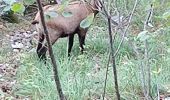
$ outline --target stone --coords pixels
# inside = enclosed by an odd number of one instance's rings
[[[14,52],[18,53],[19,51],[19,49],[13,49],[13,53]]]
[[[25,46],[21,43],[17,42],[14,43],[16,44],[11,44],[12,48],[16,49],[20,49],[24,47]]]

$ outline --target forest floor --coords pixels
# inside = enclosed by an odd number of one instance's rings
[[[41,64],[37,58],[35,51],[37,39],[37,34],[34,29],[30,24],[30,22],[24,20],[18,24],[4,23],[0,23],[0,74],[0,100],[43,100],[56,100],[53,98],[57,98],[56,93],[56,89],[52,77],[52,69],[49,61],[49,67],[48,68]],[[59,65],[59,69],[61,81],[63,85],[63,89],[66,95],[71,100],[89,100],[100,100],[103,92],[103,83],[104,83],[106,67],[108,63],[108,56],[109,48],[107,44],[108,40],[105,27],[101,26],[94,26],[90,31],[91,34],[87,36],[87,44],[85,48],[85,55],[80,55],[78,47],[78,41],[74,41],[76,45],[73,47],[71,59],[68,60],[66,53],[67,43],[66,39],[62,39],[54,46],[55,56],[57,59],[57,64]],[[136,63],[137,63],[136,59],[133,59],[134,54],[128,44],[126,44],[120,49],[120,53],[117,60],[119,82],[121,94],[124,100],[142,100],[143,96],[141,91],[140,82],[138,78],[138,69]],[[164,71],[157,76],[152,73],[153,82],[152,84],[153,88],[159,81],[159,84],[164,85],[167,89],[166,93],[170,89],[169,82],[169,78],[170,74],[168,72],[170,71],[168,54],[162,50],[164,48],[161,48],[159,57],[155,58],[159,63],[157,65],[153,65],[152,71],[154,71],[160,66],[164,66],[160,68]],[[114,100],[115,95],[114,95],[112,71],[111,63],[109,63],[108,82],[106,90],[107,91],[106,96],[106,100]],[[160,40],[168,44],[168,41]]]
[[[21,53],[25,51],[24,49],[26,49],[30,51],[33,47],[32,46],[34,45],[30,44],[30,41],[32,41],[33,36],[31,31],[33,30],[30,28],[30,24],[26,21],[22,21],[22,23],[17,24],[5,22],[3,24],[1,21],[0,26],[0,64],[0,100],[20,100],[21,98],[14,96],[13,91],[13,86],[17,83],[16,79],[16,75],[18,68],[20,64],[20,57]],[[30,100],[26,98],[28,97],[24,98],[26,99],[22,98],[22,100]],[[35,34],[34,32],[33,34]]]

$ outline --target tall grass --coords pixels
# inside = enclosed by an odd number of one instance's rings
[[[105,33],[96,33],[90,30],[87,37],[86,46],[86,50],[84,54],[80,54],[78,46],[78,41],[76,38],[75,41],[70,59],[67,56],[67,39],[60,39],[54,47],[55,55],[57,59],[57,63],[59,68],[59,73],[61,81],[62,86],[64,93],[69,100],[85,100],[89,99],[100,98],[103,92],[103,88],[105,76],[106,67],[108,58],[108,41]],[[40,63],[35,53],[32,54],[28,53],[23,53],[22,56],[20,67],[18,70],[17,78],[18,82],[14,90],[15,95],[26,96],[30,97],[34,100],[55,100],[58,98],[53,76],[52,66],[51,66],[49,61],[46,67],[41,61]],[[141,90],[139,78],[139,69],[137,66],[138,62],[133,55],[131,55],[132,52],[130,47],[127,46],[129,45],[125,43],[121,49],[117,59],[118,75],[121,97],[122,95],[122,99],[129,100],[139,100],[141,96]],[[170,56],[168,52],[163,52],[163,50],[170,46],[167,41],[170,36],[165,30],[165,34],[160,35],[163,37],[157,40],[160,41],[156,44],[151,44],[153,48],[153,54],[152,58],[150,62],[152,66],[152,79],[153,93],[157,92],[154,87],[158,83],[161,87],[169,83],[170,73],[169,75],[170,67],[169,58]],[[106,97],[111,99],[110,100],[114,99],[115,95],[114,96],[113,79],[112,69],[113,68],[109,67],[109,73],[108,77]],[[161,69],[161,73],[153,73],[160,68]],[[164,42],[164,45],[160,45],[159,42]]]
[[[80,54],[79,45],[77,37],[75,37],[74,44],[71,54],[70,58],[67,57],[67,38],[60,39],[53,47],[58,66],[61,83],[65,96],[70,100],[88,100],[101,99],[103,91],[104,82],[109,50],[109,45],[107,28],[104,21],[99,18],[97,25],[93,25],[87,36],[85,50],[84,54]],[[16,78],[18,82],[14,88],[14,94],[21,96],[27,96],[35,100],[59,100],[54,81],[52,68],[49,59],[46,66],[41,62],[39,62],[38,58],[35,53],[22,53],[20,66],[18,70]],[[154,33],[152,33],[156,35],[152,42],[149,43],[150,57],[149,62],[151,67],[152,87],[152,94],[155,98],[157,91],[157,84],[160,90],[164,91],[170,83],[170,46],[170,32],[169,28],[164,28]],[[122,100],[139,100],[143,97],[140,83],[139,74],[138,62],[134,53],[128,43],[125,41],[116,59],[116,63],[118,72],[118,82],[120,87],[120,91]],[[112,69],[109,63],[109,68],[106,92],[106,98],[109,100],[115,100],[115,92],[113,84],[113,78]],[[141,16],[145,10],[141,10],[144,2],[140,2],[139,9],[142,12],[138,12],[133,20],[133,24],[137,25],[139,29],[142,29],[141,19],[144,19],[145,15]],[[128,11],[132,2],[124,2],[125,3],[129,3],[129,6],[122,8]],[[116,39],[114,46],[117,47],[119,43],[119,39]],[[130,30],[128,34],[133,33],[133,30]]]

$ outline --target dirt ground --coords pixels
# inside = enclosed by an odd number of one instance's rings
[[[33,45],[31,43],[34,37],[32,34],[34,32],[35,35],[34,29],[33,29],[30,22],[26,20],[22,20],[22,18],[19,24],[10,23],[6,22],[0,22],[0,100],[29,100],[29,98],[21,98],[13,95],[13,87],[17,82],[15,79],[16,73],[19,66],[20,60],[20,55],[23,51],[27,50],[28,51],[34,49]],[[31,22],[31,19],[30,20]]]

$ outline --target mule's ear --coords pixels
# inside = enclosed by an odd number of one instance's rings
[[[95,4],[98,10],[101,11],[102,9],[102,3],[101,5],[102,1],[100,0],[95,0]]]

